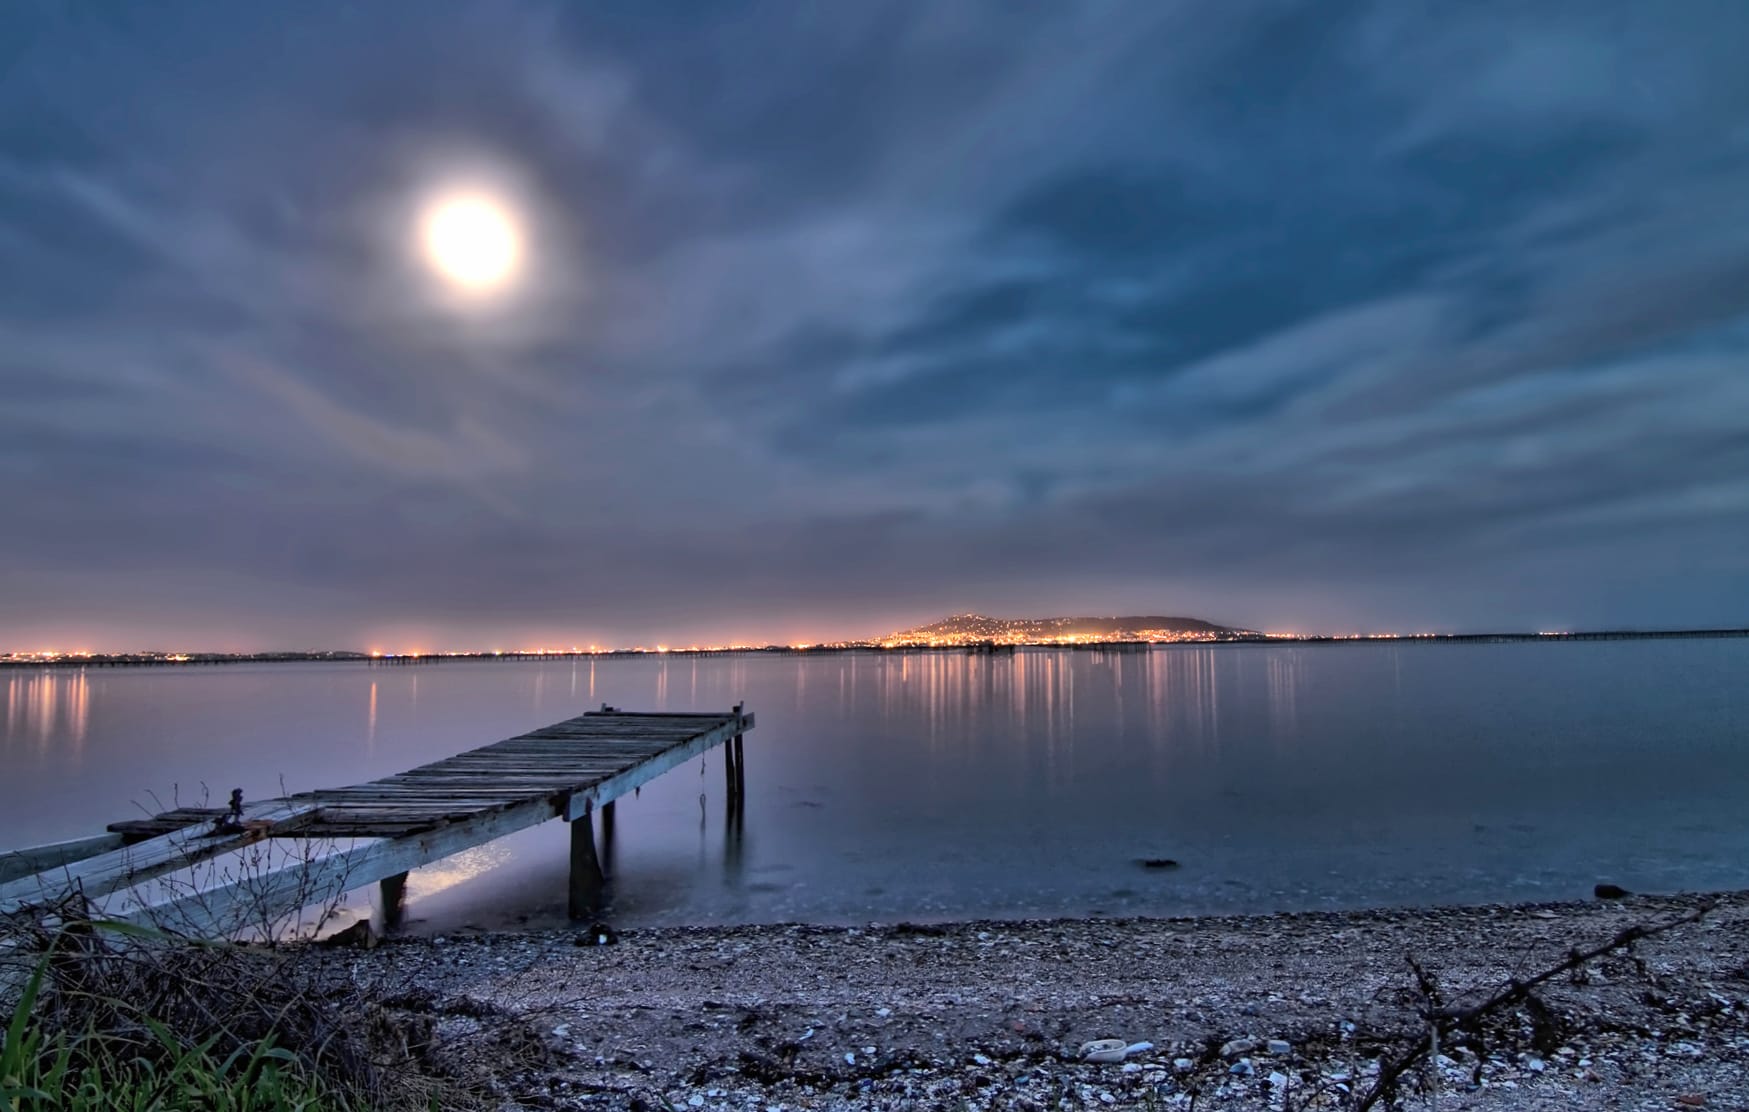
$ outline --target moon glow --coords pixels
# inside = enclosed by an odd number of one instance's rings
[[[485,294],[506,286],[515,275],[522,256],[522,237],[514,215],[507,207],[487,195],[471,194],[441,198],[427,207],[420,221],[420,236],[426,260],[447,282],[469,293]]]

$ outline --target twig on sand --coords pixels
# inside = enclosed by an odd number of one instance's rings
[[[1469,1026],[1491,1013],[1526,1000],[1537,987],[1594,959],[1630,946],[1634,943],[1698,921],[1715,908],[1716,903],[1709,901],[1678,917],[1658,924],[1634,924],[1624,929],[1609,940],[1587,950],[1572,949],[1563,961],[1527,978],[1514,978],[1493,995],[1477,1004],[1465,1007],[1443,1007],[1438,1004],[1437,988],[1431,978],[1411,955],[1409,961],[1428,1004],[1425,1014],[1428,1024],[1427,1032],[1399,1057],[1382,1068],[1377,1081],[1357,1106],[1357,1112],[1366,1112],[1394,1092],[1400,1078],[1425,1057],[1435,1052],[1441,1033]]]

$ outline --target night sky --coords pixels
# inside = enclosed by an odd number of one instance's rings
[[[0,9],[0,648],[495,647],[875,634],[951,612],[1188,614],[1255,628],[1341,631],[1749,624],[1749,11],[1742,0],[1542,3],[482,4],[11,3]],[[501,203],[521,238],[515,279],[483,295],[446,285],[421,252],[420,213],[455,188]]]

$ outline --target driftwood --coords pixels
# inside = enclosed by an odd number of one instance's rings
[[[1588,962],[1627,947],[1634,943],[1698,921],[1717,906],[1710,901],[1679,917],[1658,924],[1632,924],[1607,941],[1584,951],[1574,947],[1563,961],[1527,978],[1512,978],[1502,988],[1480,1003],[1463,1007],[1444,1006],[1436,982],[1411,955],[1408,960],[1427,1005],[1424,1012],[1428,1032],[1400,1056],[1381,1069],[1377,1081],[1357,1105],[1357,1112],[1366,1112],[1395,1092],[1400,1078],[1425,1058],[1435,1053],[1443,1035],[1471,1026],[1490,1014],[1530,999],[1535,989],[1558,976],[1577,970]]]

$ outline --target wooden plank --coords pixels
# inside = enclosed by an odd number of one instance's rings
[[[480,778],[513,778],[525,774],[539,777],[566,776],[575,781],[585,780],[600,775],[609,775],[656,755],[672,746],[661,746],[613,757],[591,756],[574,756],[569,758],[524,756],[485,762],[471,762],[439,769],[425,770],[389,781],[374,782],[337,790],[361,790],[423,784],[457,779]]]
[[[548,801],[536,801],[469,823],[446,826],[401,838],[375,840],[251,880],[246,893],[231,888],[194,894],[178,894],[157,902],[121,909],[117,917],[193,937],[226,936],[245,925],[290,914],[303,906],[326,903],[344,891],[362,887],[559,816],[556,806]]]
[[[63,866],[120,848],[125,842],[123,834],[112,832],[35,846],[13,851],[0,852],[0,884]]]
[[[542,786],[550,784],[581,784],[600,777],[597,772],[609,775],[638,762],[626,762],[621,764],[585,767],[565,766],[462,770],[445,774],[435,774],[392,784],[366,785],[342,791],[352,794],[363,794],[374,791],[384,794],[449,787],[464,791],[470,786],[486,787],[528,785]]]
[[[77,889],[91,899],[191,865],[263,838],[274,828],[305,817],[314,812],[314,807],[290,805],[286,800],[270,800],[243,807],[243,822],[256,825],[238,833],[213,836],[211,822],[194,825],[137,844],[116,849],[0,885],[0,912],[14,911],[31,904],[54,900]]]
[[[522,742],[472,751],[410,770],[408,774],[415,774],[432,769],[447,767],[466,761],[499,761],[524,756],[538,757],[551,756],[585,756],[613,760],[629,753],[662,748],[697,735],[690,732],[681,736],[643,739],[622,738],[614,740],[586,739],[552,739]]]
[[[724,716],[720,715],[673,717],[669,718],[646,716],[617,716],[607,717],[593,716],[552,724],[519,736],[550,736],[564,734],[592,734],[611,735],[638,732],[672,731],[679,732],[709,727]]]
[[[716,727],[614,776],[574,793],[565,812],[565,818],[573,821],[586,813],[590,808],[632,791],[657,776],[692,759],[725,742],[747,727],[748,716],[741,716],[739,722],[732,714]]]
[[[519,739],[457,755],[449,760],[483,756],[488,757],[517,752],[534,753],[594,752],[606,755],[641,747],[662,747],[694,735],[695,731],[687,731],[676,735],[665,734],[647,735],[622,735],[614,737],[563,737]]]
[[[613,720],[658,719],[696,719],[719,720],[725,716],[725,712],[629,711],[612,710],[614,711],[592,711],[569,721]]]
[[[452,760],[462,757],[519,751],[576,751],[591,748],[614,750],[646,745],[664,745],[691,736],[701,731],[687,730],[674,732],[640,733],[631,732],[609,735],[531,737],[514,739],[447,758]]]
[[[690,737],[701,731],[688,731],[637,733],[630,732],[609,736],[555,736],[518,739],[480,750],[470,751],[469,755],[511,752],[520,750],[537,752],[571,751],[591,746],[621,750],[634,746],[664,746]]]
[[[415,776],[379,784],[358,785],[358,789],[374,787],[391,788],[401,785],[414,785],[468,778],[514,778],[521,774],[542,777],[565,777],[576,783],[613,774],[641,761],[657,755],[670,746],[663,746],[628,755],[622,759],[578,758],[567,760],[537,758],[514,761],[484,762],[458,766],[446,769],[424,771]]]
[[[211,821],[226,813],[225,808],[177,808],[148,818],[124,820],[108,824],[105,830],[126,835],[134,840],[165,833],[204,821]]]
[[[569,785],[562,781],[553,781],[542,785],[497,789],[482,785],[457,785],[452,788],[439,787],[427,790],[408,789],[400,791],[364,792],[323,798],[316,803],[325,808],[341,808],[377,802],[401,803],[410,805],[423,800],[450,801],[460,804],[487,806],[497,802],[512,801],[552,794],[565,790]]]
[[[359,794],[375,791],[385,794],[407,791],[417,791],[450,786],[463,790],[468,786],[512,785],[522,783],[579,785],[615,774],[640,762],[625,761],[610,763],[594,763],[582,766],[516,767],[468,769],[439,774],[432,774],[391,784],[365,785],[342,791]],[[646,759],[659,755],[658,751],[641,756]]]
[[[583,754],[611,759],[637,749],[658,749],[683,741],[697,734],[690,732],[679,735],[661,735],[645,737],[621,737],[613,740],[599,739],[567,739],[559,738],[518,741],[513,744],[473,751],[425,767],[441,767],[462,759],[505,759],[513,755],[540,756],[544,755]]]
[[[360,788],[426,782],[440,779],[471,776],[510,775],[527,770],[540,775],[573,774],[577,778],[586,778],[598,773],[610,774],[655,755],[672,746],[665,745],[612,756],[602,755],[515,755],[488,761],[470,761],[440,768],[426,769],[389,781],[374,782],[356,786]]]

